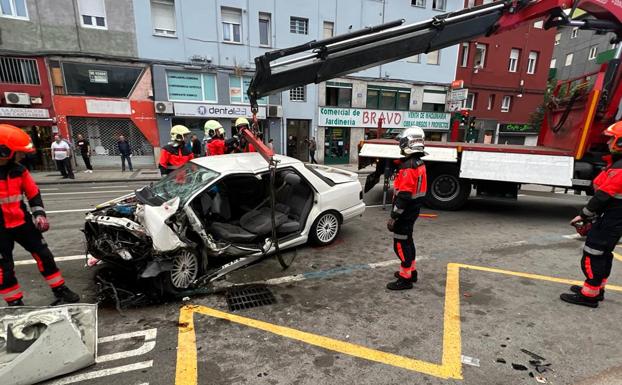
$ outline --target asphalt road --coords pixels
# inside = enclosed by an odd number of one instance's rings
[[[415,231],[418,259],[419,280],[414,290],[396,293],[384,289],[399,264],[392,251],[392,238],[385,228],[388,213],[377,206],[381,191],[377,188],[365,197],[370,206],[363,217],[345,225],[336,243],[326,248],[299,247],[293,265],[284,272],[273,258],[227,276],[224,284],[267,281],[278,303],[230,313],[222,295],[193,298],[187,301],[127,310],[120,314],[114,309],[100,308],[99,335],[106,338],[99,345],[101,355],[119,352],[111,359],[51,383],[62,384],[258,384],[534,384],[538,375],[551,384],[596,383],[601,372],[604,379],[622,365],[622,349],[619,344],[622,314],[622,292],[610,290],[601,306],[596,310],[564,304],[557,297],[568,288],[567,279],[581,280],[579,264],[581,241],[572,237],[573,229],[567,224],[584,202],[586,197],[542,192],[523,192],[517,202],[472,200],[461,212],[433,212],[438,218],[419,218]],[[92,271],[84,267],[84,260],[72,257],[85,254],[81,228],[85,209],[130,191],[139,185],[111,184],[45,186],[42,191],[52,228],[45,236],[55,256],[73,258],[59,262],[68,284],[88,301],[93,299]],[[18,245],[15,251],[18,275],[26,293],[25,301],[33,305],[46,305],[53,299],[27,254]],[[535,359],[520,350],[524,349],[545,358],[546,372],[541,375],[529,361]],[[621,262],[616,261],[610,284],[622,284]]]

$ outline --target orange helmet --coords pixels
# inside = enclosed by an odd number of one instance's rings
[[[19,128],[12,125],[4,124],[0,124],[0,159],[11,159],[16,152],[34,152],[35,150],[33,144],[29,135]]]

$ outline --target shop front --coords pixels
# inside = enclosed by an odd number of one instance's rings
[[[174,102],[173,105],[174,114],[171,120],[171,126],[178,124],[182,124],[189,128],[201,140],[204,135],[204,125],[206,121],[211,119],[219,121],[225,130],[227,138],[238,133],[235,127],[235,122],[238,117],[245,117],[251,122],[252,116],[252,112],[250,106],[236,105],[222,105],[199,103]],[[269,123],[266,114],[266,107],[259,107],[257,115],[260,133],[266,132]]]
[[[500,144],[515,145],[536,146],[539,134],[538,130],[529,124],[502,123],[498,125],[498,136],[497,143]]]

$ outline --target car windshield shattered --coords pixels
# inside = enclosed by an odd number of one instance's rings
[[[220,174],[210,169],[203,167],[192,162],[189,162],[152,185],[149,189],[152,194],[166,201],[176,197],[180,197],[180,204],[182,205],[198,191],[217,178]]]

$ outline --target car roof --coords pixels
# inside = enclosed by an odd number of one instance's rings
[[[241,153],[222,155],[201,157],[192,160],[192,162],[220,173],[222,174],[241,173],[255,173],[265,171],[268,167],[268,163],[258,152],[252,152],[248,153]],[[280,155],[274,155],[275,159],[279,161],[278,168],[282,167],[302,163],[300,160]]]

